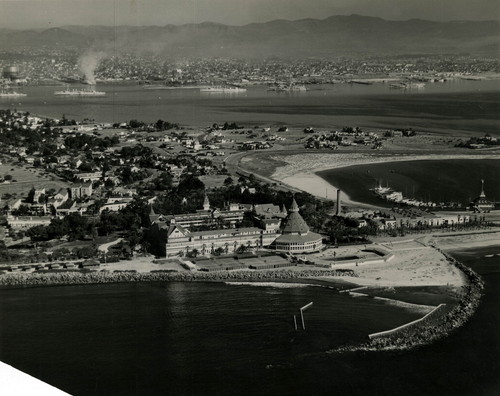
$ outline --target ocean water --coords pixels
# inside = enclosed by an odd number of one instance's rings
[[[368,333],[391,328],[420,316],[411,310],[371,298],[354,298],[323,287],[261,287],[207,283],[164,283],[73,286],[0,290],[0,359],[74,395],[226,395],[235,394],[291,395],[313,394],[390,395],[495,395],[500,391],[498,372],[500,368],[499,310],[500,292],[500,247],[460,252],[454,255],[482,275],[486,283],[485,294],[478,310],[471,320],[444,340],[410,352],[387,352],[340,354],[323,353],[336,346],[363,341]],[[314,305],[305,312],[306,331],[295,331],[292,318],[299,308],[312,301]],[[419,288],[419,303],[427,303]],[[431,303],[437,303],[434,292]]]
[[[245,392],[239,381],[257,383],[262,376],[275,371],[288,370],[305,355],[319,353],[343,344],[362,341],[370,333],[398,326],[421,316],[417,311],[371,298],[354,298],[331,289],[316,286],[306,287],[261,287],[207,283],[153,283],[55,287],[0,290],[0,360],[73,394],[80,395],[172,394],[229,392],[233,389]],[[299,308],[312,301],[314,305],[305,312],[306,331],[295,331],[293,317],[299,313]],[[282,392],[287,390],[287,384],[283,383]]]
[[[309,92],[284,93],[268,92],[265,86],[250,87],[247,91],[239,94],[204,94],[195,89],[150,90],[134,84],[124,85],[98,84],[96,89],[108,92],[105,97],[79,98],[54,96],[53,92],[61,87],[25,87],[24,91],[29,96],[12,99],[0,98],[0,108],[14,108],[52,117],[60,117],[64,114],[71,119],[91,118],[99,122],[121,122],[136,119],[154,123],[158,118],[190,126],[206,126],[216,122],[235,121],[247,127],[263,123],[297,125],[320,127],[337,127],[357,125],[379,127],[409,127],[442,130],[462,130],[482,134],[487,133],[498,134],[500,80],[480,81],[452,80],[445,83],[427,84],[425,88],[409,90],[390,89],[388,84],[361,85],[357,84],[338,84],[322,86],[311,86]]]
[[[471,199],[478,197],[481,191],[481,179],[485,180],[485,192],[488,200],[500,201],[500,184],[497,177],[500,173],[500,160],[488,159],[460,159],[458,160],[434,160],[393,162],[365,165],[359,165],[323,171],[316,173],[321,177],[344,192],[352,199],[359,202],[376,205],[384,205],[385,201],[375,195],[369,189],[379,185],[388,186],[397,191],[401,191],[404,197],[413,198],[427,202],[456,202],[463,206],[467,206]],[[393,206],[387,202],[386,206]]]

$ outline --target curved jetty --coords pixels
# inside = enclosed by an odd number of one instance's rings
[[[428,344],[445,337],[451,332],[465,323],[474,313],[479,305],[484,285],[479,275],[469,268],[448,255],[443,253],[453,265],[462,271],[467,280],[467,284],[462,287],[463,295],[459,301],[448,313],[443,316],[444,306],[440,305],[433,311],[422,319],[389,331],[373,334],[369,341],[359,345],[349,346],[344,346],[334,350],[328,351],[328,353],[339,353],[365,351],[410,350],[420,346]]]

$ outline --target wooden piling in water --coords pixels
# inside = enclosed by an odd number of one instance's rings
[[[308,308],[313,305],[313,302],[311,302],[300,308],[300,310],[302,323],[302,327],[304,331],[305,329],[305,324],[304,320],[303,311],[307,309]]]

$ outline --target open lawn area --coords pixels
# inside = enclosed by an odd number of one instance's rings
[[[19,197],[27,196],[28,192],[34,187],[37,188],[54,189],[57,191],[62,188],[67,188],[69,183],[62,181],[55,176],[46,172],[43,170],[36,169],[31,166],[21,165],[23,166],[3,162],[0,166],[0,177],[3,178],[9,174],[12,178],[9,183],[0,183],[0,193],[3,197],[4,194],[10,194]]]
[[[204,176],[200,176],[199,179],[204,183],[206,188],[210,189],[211,188],[222,187],[224,184],[224,180],[228,178],[228,175],[208,175]],[[231,177],[236,184],[237,181],[235,177]]]

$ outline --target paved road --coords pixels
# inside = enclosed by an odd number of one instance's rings
[[[98,248],[98,250],[103,252],[106,253],[107,253],[108,249],[112,246],[116,244],[117,244],[123,240],[123,238],[117,238],[119,239],[100,245]]]

